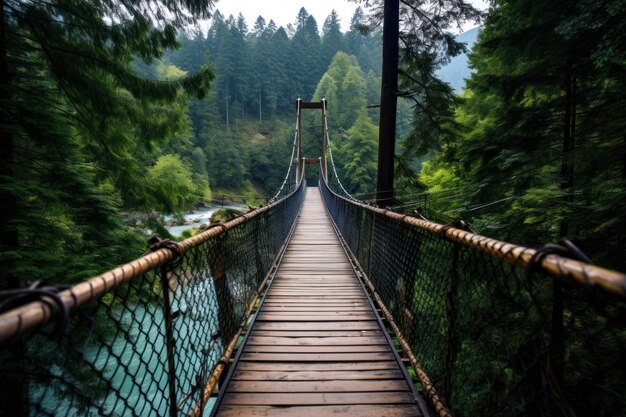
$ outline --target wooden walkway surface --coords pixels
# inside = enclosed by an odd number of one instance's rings
[[[221,417],[273,416],[317,417],[331,416],[361,416],[365,417],[396,416],[423,416],[417,403],[416,393],[407,379],[370,302],[357,278],[327,217],[318,188],[308,188],[298,223],[281,264],[236,363],[220,394],[213,415]]]

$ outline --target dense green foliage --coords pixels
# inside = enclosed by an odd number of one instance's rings
[[[345,34],[334,10],[320,26],[303,7],[287,29],[259,16],[251,28],[243,18],[214,13],[208,33],[188,30],[196,17],[208,17],[212,0],[145,1],[135,2],[64,0],[2,0],[0,71],[0,288],[23,286],[34,279],[70,284],[141,254],[146,236],[122,223],[121,211],[148,213],[150,229],[166,235],[158,216],[168,213],[178,214],[210,198],[262,202],[280,186],[291,150],[295,99],[328,100],[330,137],[339,174],[347,190],[363,200],[372,194],[376,173],[378,111],[366,106],[378,103],[380,88],[380,33],[382,0],[366,1],[374,10],[369,19],[358,8]],[[435,76],[437,69],[464,50],[448,29],[480,14],[465,1],[404,0],[401,11],[401,66],[398,120],[398,199],[412,210],[411,199],[423,190],[430,191],[430,209],[436,220],[464,218],[481,234],[534,246],[569,236],[603,266],[626,270],[623,248],[626,241],[626,126],[624,90],[626,82],[626,0],[495,0],[470,61],[474,71],[461,98]],[[604,405],[607,416],[620,414],[619,384],[623,384],[623,360],[614,351],[624,343],[624,332],[604,333],[611,316],[572,314],[588,306],[584,300],[569,299],[564,322],[572,329],[593,329],[589,332],[571,332],[562,357],[578,370],[559,382],[569,389],[563,404],[590,416]],[[491,326],[478,343],[472,334],[462,341],[456,366],[474,379],[450,399],[459,415],[490,415],[492,406],[483,399],[493,393],[494,404],[511,393],[494,392],[482,379],[491,371],[499,387],[508,387],[509,360],[523,344],[552,347],[550,335],[530,335],[521,331],[528,322],[547,322],[541,313],[526,316],[503,309],[500,326]],[[304,122],[304,155],[316,158],[322,147],[320,114],[310,111]],[[540,308],[551,314],[552,281],[536,289]],[[477,314],[495,311],[509,303],[492,297],[489,304],[469,303]],[[611,395],[583,395],[588,379]],[[471,282],[478,287],[489,287],[479,271]],[[492,344],[503,348],[499,355],[485,355]],[[551,395],[560,391],[550,380]],[[414,293],[429,291],[415,286]]]
[[[616,22],[625,20],[623,1],[568,1],[530,4],[525,0],[497,2],[470,58],[475,72],[469,81],[466,92],[456,114],[457,131],[442,142],[444,146],[421,176],[431,189],[464,186],[464,191],[452,206],[460,216],[469,218],[478,230],[492,236],[534,245],[557,240],[563,235],[575,240],[601,264],[624,270],[623,246],[626,241],[626,218],[622,212],[626,196],[626,152],[624,137],[626,129],[623,90],[626,79],[624,35],[614,34]],[[434,172],[439,172],[440,180],[434,178]],[[596,19],[591,26],[588,19]],[[493,202],[497,204],[479,208]]]
[[[186,95],[203,96],[213,75],[207,68],[201,68],[193,75],[165,82],[145,80],[136,75],[132,66],[135,56],[146,62],[163,56],[164,49],[176,46],[176,31],[197,17],[206,17],[211,4],[210,0],[162,2],[122,3],[106,0],[92,4],[81,1],[23,1],[3,0],[2,4],[0,66],[0,107],[2,111],[0,155],[1,244],[0,261],[2,265],[0,287],[23,285],[26,281],[43,279],[54,282],[74,281],[117,264],[138,252],[142,238],[122,225],[118,211],[122,205],[150,209],[163,203],[147,193],[147,165],[158,157],[157,147],[166,144],[186,130]],[[170,17],[157,29],[149,22],[156,17],[152,10],[163,8]]]
[[[192,102],[189,112],[194,133],[193,144],[205,152],[209,182],[216,195],[226,195],[270,197],[281,184],[293,141],[295,99],[300,97],[304,100],[316,100],[327,97],[331,111],[330,128],[344,132],[350,129],[367,103],[378,103],[381,47],[379,33],[363,34],[358,29],[367,22],[363,11],[358,7],[345,34],[341,32],[341,23],[335,11],[331,12],[320,29],[315,19],[303,7],[295,18],[294,26],[283,28],[259,15],[251,28],[242,16],[227,18],[216,10],[207,34],[197,31],[188,33],[180,38],[181,49],[167,53],[163,61],[165,66],[193,72],[206,63],[211,63],[217,76],[212,94],[205,100]],[[318,156],[321,148],[319,116],[305,112],[304,150],[307,156]],[[328,76],[332,76],[335,83],[343,83],[346,73],[324,75],[339,50],[355,69],[345,84],[327,88],[319,85],[329,81]],[[141,66],[144,75],[154,77],[156,73],[152,67]],[[310,179],[316,180],[318,174],[312,171]],[[375,111],[370,114],[376,121]],[[346,71],[348,63],[343,64]]]
[[[225,18],[216,10],[207,34],[187,31],[195,17],[207,17],[210,0],[168,2],[168,20],[154,14],[161,2],[129,6],[106,1],[92,8],[81,2],[3,2],[3,77],[2,177],[3,222],[2,249],[2,286],[22,285],[28,280],[44,279],[53,282],[72,282],[111,267],[141,252],[145,237],[122,224],[120,210],[147,213],[145,224],[160,234],[166,234],[158,215],[172,213],[178,215],[202,201],[210,201],[212,189],[217,199],[262,202],[280,186],[291,149],[295,98],[312,99],[315,88],[337,51],[343,50],[354,56],[355,68],[339,91],[343,101],[357,98],[345,91],[359,87],[358,103],[347,102],[341,107],[354,113],[341,115],[341,132],[351,129],[365,100],[365,82],[369,83],[367,97],[376,101],[381,37],[357,32],[366,17],[358,8],[347,33],[342,33],[337,13],[331,12],[321,29],[303,7],[294,24],[285,29],[259,16],[251,30],[241,16]],[[311,130],[311,146],[319,148],[319,128]],[[150,23],[157,18],[164,23],[156,28]],[[365,76],[356,62],[356,58],[369,73]],[[210,93],[207,85],[215,77]]]
[[[626,271],[623,247],[626,240],[626,216],[622,213],[626,198],[626,151],[623,89],[626,81],[626,47],[623,29],[626,18],[626,2],[619,0],[589,0],[538,2],[523,0],[495,1],[470,59],[474,72],[462,97],[427,147],[429,160],[422,164],[418,179],[431,193],[430,208],[453,218],[464,218],[481,234],[530,246],[539,246],[568,236],[602,266]],[[457,390],[450,400],[458,415],[510,415],[509,409],[496,412],[498,405],[508,401],[529,415],[624,415],[624,403],[615,388],[623,385],[625,370],[621,353],[625,338],[622,307],[601,307],[573,291],[564,296],[563,318],[559,317],[559,302],[554,289],[555,281],[525,283],[537,293],[532,300],[542,315],[533,314],[530,308],[525,314],[501,313],[502,327],[491,326],[476,343],[471,337],[459,341],[459,354],[455,363],[457,372],[471,377],[461,383],[479,390]],[[530,346],[543,352],[544,357],[537,361],[537,372],[547,376],[542,393],[521,393],[521,403],[508,392],[497,392],[517,378],[528,378],[534,371],[527,368],[517,369],[512,359]],[[510,300],[493,301],[491,306],[475,304],[477,314],[488,314],[524,299],[517,291]],[[533,335],[525,330],[533,321],[551,330]],[[474,280],[488,286],[489,279],[478,274]],[[545,404],[532,403],[544,395],[549,397]],[[487,354],[496,345],[498,354]],[[563,333],[559,335],[558,326],[562,321]],[[492,371],[489,384],[483,380]]]

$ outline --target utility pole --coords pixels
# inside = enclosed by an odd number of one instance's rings
[[[394,168],[397,97],[399,38],[399,0],[384,0],[382,74],[380,112],[377,185],[377,204],[384,207],[391,205],[394,197]]]

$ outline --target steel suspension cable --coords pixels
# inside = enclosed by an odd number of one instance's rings
[[[288,182],[294,162],[296,158],[296,152],[298,145],[298,140],[300,132],[299,131],[298,118],[300,114],[300,105],[298,101],[297,115],[294,139],[293,143],[291,156],[290,159],[290,163],[288,168],[287,173],[283,181],[281,186],[277,192],[271,199],[270,201],[273,201],[277,199],[283,191]],[[300,182],[301,178],[296,178],[296,183]]]
[[[325,139],[327,144],[327,148],[329,152],[330,161],[335,177],[340,188],[345,195],[347,197],[352,200],[356,201],[360,201],[351,195],[344,187],[337,173],[336,168],[333,157],[328,126],[327,117],[324,117],[324,124],[326,136]],[[324,99],[323,111],[326,116],[326,105]],[[328,181],[324,174],[324,180],[328,186]]]

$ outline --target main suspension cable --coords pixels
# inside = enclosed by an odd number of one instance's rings
[[[300,114],[300,102],[298,102],[297,115],[296,123],[295,132],[291,155],[290,159],[290,163],[285,177],[280,188],[274,196],[270,201],[273,201],[277,199],[283,191],[290,177],[292,168],[294,164],[295,159],[296,151],[298,144],[299,130],[298,121],[297,121]],[[296,183],[301,179],[296,178]]]
[[[333,157],[328,126],[327,119],[328,118],[324,117],[324,124],[326,136],[325,139],[327,144],[327,148],[329,152],[329,155],[331,164],[335,178],[340,188],[345,195],[347,197],[352,200],[356,201],[360,201],[347,192],[340,180],[336,170],[336,168]],[[326,107],[325,100],[323,100],[323,108],[324,116],[326,113]],[[327,178],[324,178],[324,179],[328,185]]]

